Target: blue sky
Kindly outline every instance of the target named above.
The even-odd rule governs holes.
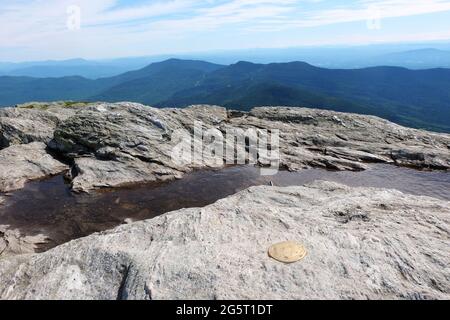
[[[106,58],[192,52],[229,49],[268,48],[326,45],[353,45],[392,42],[412,42],[450,39],[450,0],[233,0],[39,0],[0,0],[0,20],[2,24],[0,31],[0,61],[14,61],[73,58]]]

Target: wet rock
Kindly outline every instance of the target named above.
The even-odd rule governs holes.
[[[45,177],[58,174],[68,169],[68,166],[55,159],[46,152],[46,144],[39,142],[35,142],[28,144],[11,146],[0,151],[0,192],[7,192],[23,188],[24,184],[29,181],[45,178]]]
[[[2,258],[10,256],[10,255],[27,254],[33,253],[37,251],[40,245],[45,244],[50,240],[44,235],[32,235],[26,236],[22,235],[19,230],[11,230],[8,226],[0,225],[0,257]]]
[[[390,190],[366,188],[351,188],[328,182],[317,182],[307,186],[282,188],[265,186],[251,188],[204,208],[183,209],[151,220],[124,225],[114,230],[97,234],[62,245],[45,253],[0,259],[0,299],[261,299],[450,299],[450,254],[448,247],[450,228],[450,203],[430,198],[413,196]],[[273,244],[288,240],[302,243],[309,254],[298,263],[284,265],[270,258],[266,250]],[[358,218],[363,214],[371,219]],[[349,219],[344,222],[341,213]]]

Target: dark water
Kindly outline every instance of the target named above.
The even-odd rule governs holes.
[[[424,172],[387,165],[375,165],[365,172],[335,172],[318,169],[306,170],[295,173],[281,171],[276,176],[266,177],[260,176],[259,169],[249,166],[228,168],[216,171],[201,171],[186,175],[183,179],[159,185],[149,185],[119,190],[99,192],[89,195],[76,195],[71,193],[62,176],[58,176],[47,180],[29,183],[23,190],[13,193],[0,208],[0,224],[9,225],[13,228],[17,228],[25,235],[43,234],[49,237],[49,242],[38,249],[43,251],[62,243],[100,231],[110,229],[127,221],[134,221],[152,218],[163,213],[183,208],[204,206],[251,186],[268,184],[271,180],[275,186],[301,185],[317,180],[335,181],[352,186],[364,186],[390,188],[417,195],[426,195],[450,201],[450,172]]]

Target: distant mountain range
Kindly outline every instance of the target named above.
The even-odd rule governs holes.
[[[80,76],[91,79],[114,76],[128,71],[142,68],[153,62],[158,61],[156,57],[154,58],[148,57],[146,58],[129,58],[109,60],[93,61],[82,59],[75,59],[56,61],[51,60],[47,61],[42,61],[15,63],[0,63],[0,76],[25,76],[41,78],[75,76]]]
[[[367,66],[400,66],[413,69],[424,69],[441,67],[442,68],[450,68],[450,51],[430,48],[423,49],[413,50],[408,51],[391,53],[369,58],[365,61],[359,62]]]
[[[160,107],[181,107],[193,104],[216,104],[239,110],[247,110],[255,106],[270,105],[302,106],[376,115],[403,125],[437,131],[450,132],[450,69],[409,70],[397,67],[376,67],[352,70],[319,68],[303,62],[260,64],[241,62],[227,66],[200,61],[172,59],[152,64],[144,68],[115,76],[93,80],[81,77],[46,78],[16,77],[6,76],[0,77],[0,105],[4,106],[31,101],[73,100],[92,101],[133,101]]]
[[[172,55],[163,55],[143,57],[133,57],[104,60],[96,60],[74,59],[58,61],[41,61],[14,63],[0,62],[0,76],[23,76],[43,78],[54,77],[79,76],[90,79],[95,79],[116,76],[126,72],[141,69],[153,63],[171,58],[208,61],[219,64],[229,65],[242,61],[247,61],[255,63],[284,63],[294,61],[303,61],[315,66],[326,68],[352,69],[379,66],[397,66],[412,69],[450,68],[450,44],[435,44],[378,45],[343,47],[316,47],[236,50]],[[431,45],[435,47],[427,47]]]

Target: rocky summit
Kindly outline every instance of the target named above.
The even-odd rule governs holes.
[[[332,299],[450,299],[450,203],[442,200],[405,194],[394,190],[348,187],[335,183],[317,181],[308,185],[282,188],[274,186],[253,187],[205,207],[178,210],[147,221],[136,222],[66,243],[44,253],[35,253],[35,245],[45,240],[45,234],[24,235],[0,221],[0,299]],[[5,206],[10,195],[30,182],[63,173],[75,193],[94,193],[99,189],[181,179],[186,173],[211,166],[209,162],[185,162],[173,157],[173,149],[180,144],[179,133],[190,136],[195,132],[195,123],[201,123],[202,128],[220,133],[239,132],[251,129],[263,135],[266,130],[279,131],[279,160],[281,169],[293,171],[311,168],[364,171],[370,163],[383,163],[420,169],[449,171],[450,167],[450,135],[406,128],[375,117],[304,108],[260,107],[247,113],[227,110],[221,107],[200,105],[184,109],[159,109],[133,103],[58,103],[34,103],[0,110],[0,206]],[[288,265],[269,256],[269,247],[286,242],[298,244],[302,249],[301,259]],[[266,167],[269,161],[265,154],[255,154],[256,165]],[[249,156],[252,152],[250,139],[245,137],[245,151]]]
[[[433,133],[403,127],[375,117],[303,108],[266,107],[253,109],[250,113],[234,112],[215,106],[195,106],[184,109],[157,109],[133,103],[122,103],[112,104],[102,103],[86,104],[55,103],[51,104],[33,104],[0,110],[0,146],[6,149],[0,151],[0,159],[6,159],[1,163],[8,163],[9,147],[34,142],[45,143],[45,151],[72,166],[68,176],[72,181],[73,191],[86,192],[96,189],[181,178],[186,172],[207,167],[205,163],[190,162],[182,165],[173,161],[172,152],[179,141],[173,138],[174,132],[192,135],[195,122],[201,122],[204,129],[215,129],[223,133],[235,130],[261,129],[280,130],[279,150],[281,167],[292,171],[315,167],[337,170],[364,170],[369,162],[381,162],[424,169],[448,170],[450,166],[450,135]],[[26,160],[22,169],[15,173],[16,179],[31,180],[40,177],[30,173],[35,163]],[[45,167],[52,173],[63,170],[61,164],[54,160],[52,169]],[[10,184],[7,177],[0,175],[0,186]],[[266,166],[264,157],[257,155],[257,165]],[[15,147],[13,152],[20,153],[20,148]]]
[[[390,190],[363,188],[351,188],[331,182],[316,182],[302,187],[253,187],[204,208],[183,209],[149,220],[119,227],[114,230],[97,234],[62,245],[45,253],[19,256],[0,260],[0,298],[5,299],[450,299],[450,253],[448,249],[450,228],[450,203],[431,198],[411,196]],[[272,259],[267,252],[271,246],[285,240],[297,241],[305,247],[308,255],[297,263],[285,264]]]

